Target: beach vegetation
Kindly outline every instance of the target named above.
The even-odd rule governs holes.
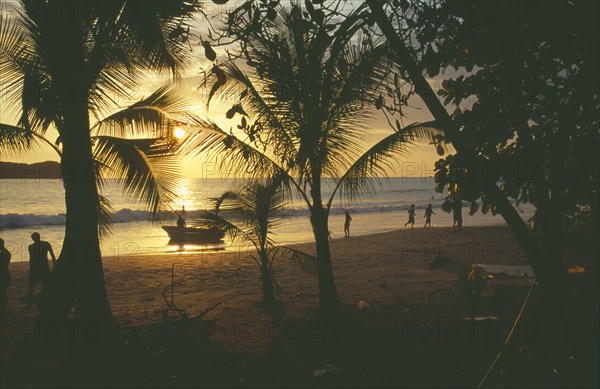
[[[288,186],[304,201],[310,212],[310,221],[315,239],[318,262],[318,276],[321,312],[332,315],[340,311],[340,301],[334,279],[329,237],[329,213],[336,197],[351,200],[371,195],[376,191],[379,178],[386,176],[388,169],[393,169],[394,158],[405,155],[411,145],[418,141],[431,142],[435,123],[419,123],[403,126],[399,123],[385,136],[368,145],[363,141],[372,131],[371,124],[377,110],[377,102],[384,91],[383,81],[393,74],[394,67],[386,58],[387,48],[359,32],[364,23],[360,11],[352,13],[340,22],[336,20],[337,14],[325,8],[302,13],[297,6],[277,8],[276,13],[258,23],[254,20],[253,5],[230,14],[227,35],[240,42],[238,60],[215,65],[208,74],[202,87],[209,92],[209,102],[216,97],[232,104],[226,116],[238,122],[237,128],[226,131],[213,122],[196,119],[197,133],[187,142],[193,155],[206,154],[220,157],[223,170],[253,177],[283,175]],[[329,197],[323,195],[323,182],[332,182],[335,188]]]
[[[199,217],[197,224],[225,230],[233,244],[242,247],[251,246],[257,255],[249,257],[259,266],[263,301],[268,306],[276,305],[275,277],[273,269],[273,263],[276,258],[277,249],[272,238],[273,230],[282,220],[282,211],[286,202],[286,196],[280,181],[276,178],[262,182],[255,180],[226,191],[217,198],[212,200],[214,205],[212,210],[203,212]]]

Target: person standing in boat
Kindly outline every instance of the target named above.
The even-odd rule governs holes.
[[[181,232],[185,232],[186,227],[186,223],[185,220],[181,214],[178,216],[177,223],[177,227],[180,233]]]

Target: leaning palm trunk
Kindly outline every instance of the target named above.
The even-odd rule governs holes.
[[[406,70],[414,85],[416,93],[421,97],[439,125],[445,129],[447,136],[458,153],[467,156],[472,156],[472,152],[462,142],[455,124],[424,77],[421,71],[409,54],[404,42],[400,39],[384,11],[380,1],[369,1],[368,4],[379,27],[382,31],[396,55],[394,59]],[[542,253],[536,240],[525,223],[507,198],[493,182],[483,182],[483,191],[496,206],[498,211],[502,215],[524,252],[529,263],[534,270],[544,291],[552,292],[561,283],[562,275],[560,263],[557,259],[549,255],[542,261]]]

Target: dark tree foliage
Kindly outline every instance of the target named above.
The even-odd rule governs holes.
[[[420,63],[429,76],[444,79],[438,94],[451,109],[453,119],[460,128],[461,137],[486,163],[471,165],[458,154],[447,156],[436,164],[437,191],[456,184],[463,199],[470,201],[481,199],[483,203],[481,210],[495,212],[495,205],[482,193],[480,180],[499,182],[504,193],[518,203],[531,202],[536,208],[535,227],[542,231],[542,245],[546,253],[560,256],[559,238],[565,222],[594,212],[593,222],[597,225],[598,183],[598,138],[599,80],[597,4],[593,2],[557,2],[501,3],[482,3],[457,6],[455,2],[426,3],[416,8],[416,24],[436,27],[413,30],[416,39],[424,48]],[[446,78],[440,71],[458,71],[462,75]]]

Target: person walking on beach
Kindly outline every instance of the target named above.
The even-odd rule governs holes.
[[[350,224],[352,220],[352,218],[350,215],[348,210],[346,210],[344,214],[345,214],[344,230],[345,236],[345,237],[349,237],[350,235]]]
[[[453,230],[456,230],[458,227],[458,231],[462,231],[462,202],[460,198],[458,197],[454,197],[452,202],[453,222]]]
[[[429,204],[425,211],[425,215],[424,216],[426,219],[425,226],[423,227],[427,227],[429,225],[430,228],[431,226],[431,216],[432,214],[435,215],[435,213],[432,209],[432,204]]]
[[[30,266],[29,271],[29,287],[28,296],[29,306],[31,305],[33,298],[33,292],[36,285],[41,282],[44,286],[49,276],[50,272],[48,261],[48,253],[50,254],[54,268],[56,264],[56,258],[51,245],[46,241],[42,241],[39,232],[34,232],[31,236],[34,243],[28,246],[29,256],[30,256],[29,261]]]
[[[4,240],[0,238],[0,310],[2,315],[8,314],[7,305],[7,290],[10,283],[11,275],[10,277],[9,266],[11,258],[11,253],[6,249]]]
[[[411,230],[414,226],[415,220],[415,206],[413,203],[410,208],[408,210],[409,218],[407,222],[406,224],[405,222],[405,227],[409,224],[411,224]]]

